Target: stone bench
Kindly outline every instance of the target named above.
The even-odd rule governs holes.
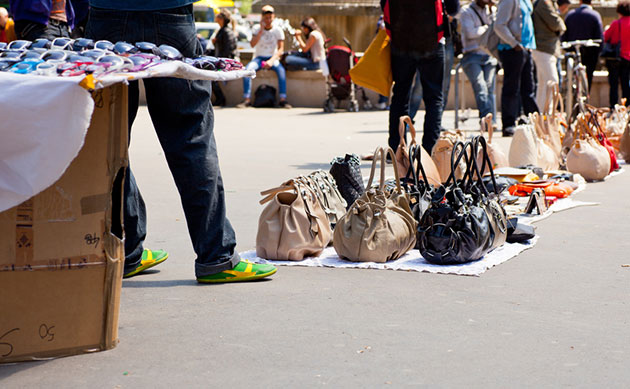
[[[321,71],[287,71],[287,100],[293,107],[303,107],[322,108],[327,97],[326,80]],[[607,71],[595,71],[590,102],[595,106],[603,107],[608,106],[608,94],[609,88],[607,78]],[[226,98],[228,106],[234,106],[243,100],[243,80],[236,80],[220,84]],[[460,97],[463,93],[463,103],[459,109],[466,108],[476,109],[476,104],[471,86],[464,73],[460,71]],[[272,70],[259,70],[252,83],[252,98],[258,86],[264,84],[270,85],[278,89],[277,76]],[[452,72],[447,109],[451,110],[455,108],[455,68]],[[501,70],[497,78],[497,84],[495,92],[497,100],[497,109],[500,110],[501,104],[500,100],[503,75]],[[373,106],[377,103],[378,94],[370,90],[364,89]],[[141,84],[141,93],[140,102],[145,105],[144,90]],[[359,93],[356,97],[360,105],[362,104]]]

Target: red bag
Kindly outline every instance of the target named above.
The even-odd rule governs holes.
[[[610,156],[611,162],[610,173],[616,170],[620,167],[617,161],[616,153],[615,149],[612,144],[608,139],[606,135],[603,131],[598,121],[599,114],[598,116],[592,109],[589,116],[590,121],[593,125],[590,129],[595,130],[595,134],[591,133],[592,136],[597,139],[600,144],[607,150]]]

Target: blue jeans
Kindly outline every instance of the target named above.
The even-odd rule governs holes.
[[[389,117],[389,134],[388,145],[395,150],[401,141],[398,130],[400,117],[409,114],[409,106],[412,83],[417,71],[420,76],[420,80],[423,90],[423,96],[426,109],[422,146],[430,153],[439,136],[441,129],[441,121],[443,109],[443,83],[444,61],[444,45],[440,44],[434,52],[420,57],[408,54],[392,52],[391,57],[391,64],[394,84]]]
[[[286,73],[284,68],[279,62],[275,65],[270,68],[276,72],[278,78],[279,94],[280,99],[286,99]],[[267,60],[271,57],[266,57],[258,56],[248,63],[246,67],[247,70],[252,70],[256,71],[262,67],[262,62]],[[244,98],[249,99],[251,96],[251,78],[245,77],[243,80],[243,87],[244,91],[243,94]]]
[[[496,101],[494,92],[496,83],[496,73],[497,61],[493,58],[486,54],[472,53],[465,53],[461,61],[463,70],[470,82],[473,90],[480,118],[484,117],[490,112],[493,116],[493,122],[496,118]]]
[[[454,49],[452,39],[447,38],[445,48],[444,77],[442,86],[443,92],[443,110],[445,110],[447,104],[450,87],[451,71],[454,61]],[[410,100],[409,112],[409,116],[414,119],[422,101],[423,95],[422,84],[420,80],[420,74],[417,72]]]
[[[285,61],[286,65],[306,70],[316,70],[320,68],[319,62],[313,62],[310,53],[301,53],[293,53],[286,56]]]
[[[235,250],[236,242],[234,230],[227,219],[223,184],[219,168],[216,145],[213,133],[214,115],[210,101],[211,81],[195,81],[173,78],[144,79],[149,112],[169,167],[179,192],[191,240],[196,254],[195,271],[198,277],[218,273],[232,268],[241,260]],[[145,41],[175,46],[186,58],[202,54],[202,48],[196,36],[191,5],[162,11],[122,11],[91,8],[86,33],[88,38],[133,42]],[[140,263],[146,231],[146,208],[130,168],[126,170],[124,190],[125,273],[136,268]],[[129,131],[137,113],[139,94],[137,82],[131,82],[129,88]]]
[[[501,94],[502,110],[502,130],[513,127],[520,112],[521,104],[525,115],[539,111],[535,99],[534,65],[531,54],[528,50],[523,50],[519,51],[512,49],[507,50],[499,50],[499,56],[504,71],[503,86]]]

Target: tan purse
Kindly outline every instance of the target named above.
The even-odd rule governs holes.
[[[510,167],[516,167],[529,165],[538,166],[538,154],[537,137],[534,129],[532,125],[526,124],[528,125],[520,125],[516,127],[510,146],[508,157]]]
[[[406,123],[409,127],[411,138],[411,145],[416,144],[416,132],[411,119],[409,116],[401,116],[399,124],[399,128],[400,142],[395,155],[395,162],[397,171],[399,176],[405,177],[410,167],[409,148],[406,143],[405,138],[405,125]],[[425,149],[421,147],[421,162],[427,176],[429,183],[435,186],[439,186],[442,181],[440,174],[435,164]]]
[[[540,118],[542,128],[541,129],[546,137],[545,141],[551,148],[557,156],[559,162],[561,161],[562,145],[562,140],[564,133],[564,128],[561,123],[566,120],[566,116],[564,110],[563,100],[559,90],[558,84],[552,81],[548,81],[548,93],[544,111]],[[560,110],[557,109],[559,105]]]
[[[574,134],[575,138],[571,148],[567,156],[567,168],[570,172],[579,174],[589,181],[602,180],[609,174],[611,163],[611,159],[607,150],[595,139],[589,133],[588,128],[588,124],[583,114],[579,114],[577,118],[577,122],[574,129]]]
[[[328,217],[311,189],[301,179],[294,179],[286,182],[280,187],[261,192],[266,197],[260,201],[260,204],[270,203],[263,209],[259,219],[256,240],[256,253],[258,257],[274,260],[301,260],[307,256],[318,256],[329,243],[332,237],[332,232]]]
[[[619,153],[624,160],[628,162],[630,161],[630,123],[626,124],[625,129],[621,137],[619,145]]]
[[[550,144],[551,142],[546,130],[546,124],[543,115],[539,115],[538,113],[532,113],[530,116],[530,120],[535,130],[536,135],[537,153],[537,166],[541,167],[544,171],[555,170],[559,168],[560,162],[560,156],[554,150]]]
[[[396,183],[395,190],[389,192],[385,190],[385,151],[379,147],[375,152],[370,175],[366,191],[350,208],[343,218],[339,221],[334,231],[333,247],[340,257],[357,262],[377,262],[381,263],[398,258],[414,247],[416,240],[416,230],[417,224],[412,214],[409,197],[400,186],[398,170],[394,168]],[[380,183],[378,187],[372,188],[376,165],[379,154],[381,161]],[[394,158],[393,150],[387,148],[389,155]]]
[[[502,167],[509,167],[509,162],[507,157],[499,145],[492,143],[493,129],[492,120],[493,116],[490,112],[486,117],[482,119],[481,124],[481,135],[484,135],[484,132],[487,132],[488,139],[486,144],[487,152],[489,158],[493,168],[494,169]],[[477,156],[477,163],[482,166],[483,159],[484,157],[480,150]]]
[[[313,192],[317,197],[318,201],[326,214],[333,229],[337,222],[346,212],[346,202],[343,198],[338,189],[335,180],[330,174],[330,173],[323,170],[317,170],[306,176],[297,177],[296,179],[306,184]]]
[[[451,156],[453,148],[456,142],[465,140],[465,137],[460,130],[443,130],[440,134],[438,139],[435,144],[431,153],[431,158],[435,164],[442,182],[446,182],[452,171],[451,162]],[[456,168],[455,175],[457,179],[461,179],[463,177],[466,170],[466,165],[462,158]]]

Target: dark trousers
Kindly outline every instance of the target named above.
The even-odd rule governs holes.
[[[502,128],[506,129],[514,126],[517,118],[520,114],[521,104],[525,114],[533,113],[539,111],[535,99],[535,85],[533,60],[530,52],[526,50],[517,51],[513,49],[508,50],[500,50],[499,53],[501,64],[504,70],[503,86],[501,94],[501,100]]]
[[[442,88],[445,56],[444,45],[440,44],[434,52],[424,56],[418,56],[392,52],[391,59],[391,64],[394,84],[389,117],[389,135],[388,144],[395,151],[400,142],[399,129],[399,117],[409,114],[409,104],[412,84],[416,71],[419,71],[423,92],[423,98],[425,106],[424,130],[422,140],[422,146],[430,153],[439,136],[441,129],[441,122],[443,107],[443,93]]]
[[[47,25],[42,24],[26,20],[20,20],[15,22],[15,31],[18,39],[33,41],[41,38],[51,40],[61,37],[70,37],[69,27],[66,23],[54,21],[51,20]]]
[[[593,75],[597,65],[599,58],[599,54],[600,50],[599,47],[584,47],[580,49],[582,63],[585,65],[586,69],[589,91],[590,91],[592,83]]]
[[[620,103],[619,98],[618,89],[619,83],[621,80],[622,97],[626,98],[626,105],[630,105],[630,61],[623,59],[618,60],[606,60],[606,66],[608,70],[609,94],[609,99],[610,107],[614,107],[614,105]]]
[[[195,271],[197,276],[211,275],[234,267],[241,260],[235,250],[235,233],[226,216],[224,189],[220,172],[213,130],[214,115],[210,101],[211,95],[211,81],[193,81],[174,78],[144,79],[148,109],[166,159],[179,192],[191,240],[196,254]],[[87,38],[134,42],[145,41],[175,46],[186,58],[202,54],[202,48],[196,36],[191,5],[179,8],[152,12],[117,11],[91,8],[86,31]],[[135,269],[140,262],[146,231],[146,208],[132,172],[128,168],[124,188],[125,272]],[[137,82],[131,82],[129,88],[129,131],[138,110],[139,91]]]

